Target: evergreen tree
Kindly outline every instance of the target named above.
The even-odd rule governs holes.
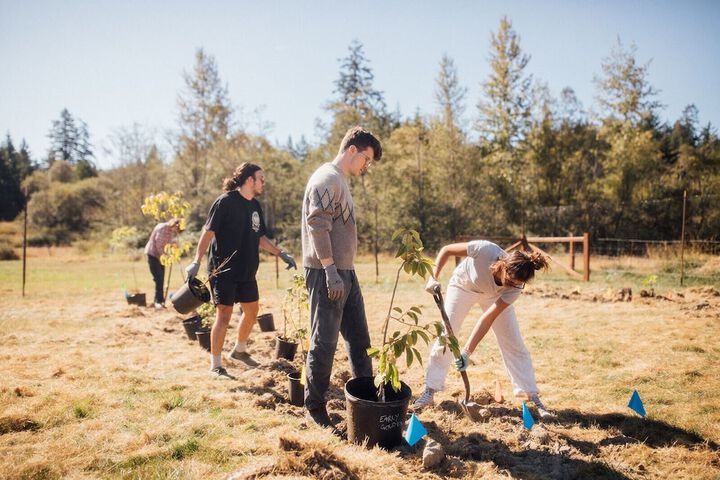
[[[22,210],[25,205],[25,197],[22,188],[22,184],[25,178],[29,176],[34,171],[35,167],[31,159],[29,149],[25,141],[21,143],[20,150],[17,151],[8,132],[4,143],[0,147],[0,220],[7,221],[13,220]]]
[[[522,52],[518,36],[507,17],[503,17],[500,22],[499,31],[491,36],[490,62],[491,72],[490,76],[482,85],[483,97],[477,105],[479,116],[476,128],[482,140],[493,150],[498,149],[509,152],[523,139],[528,128],[531,108],[531,96],[532,76],[525,72],[530,57]]]
[[[51,144],[47,159],[48,168],[57,160],[63,160],[76,167],[76,173],[79,179],[96,176],[97,171],[93,161],[93,154],[89,131],[85,122],[80,119],[75,119],[67,109],[63,109],[58,120],[53,121],[49,136]]]

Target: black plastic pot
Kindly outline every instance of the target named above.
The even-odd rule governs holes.
[[[211,341],[210,337],[211,331],[208,329],[198,329],[195,333],[197,339],[200,346],[209,352],[211,349]]]
[[[304,387],[301,383],[301,372],[294,371],[287,374],[288,378],[288,391],[289,399],[291,404],[297,406],[304,406]]]
[[[176,311],[182,314],[186,314],[194,310],[201,305],[210,301],[211,296],[209,291],[205,285],[195,277],[185,283],[176,291],[171,294],[170,299]]]
[[[401,444],[403,440],[402,431],[406,420],[407,408],[413,392],[408,385],[401,381],[401,391],[395,392],[390,385],[384,386],[386,402],[379,402],[373,377],[360,377],[349,380],[345,385],[345,391],[347,415],[347,430],[348,440],[353,443],[360,444],[367,440],[367,448],[377,445],[385,449],[391,449]]]
[[[267,314],[259,315],[257,318],[257,322],[259,327],[262,332],[271,332],[275,330],[273,316],[272,312]]]
[[[196,331],[200,329],[202,319],[198,314],[188,319],[183,320],[182,324],[189,339],[192,340],[196,340]]]
[[[144,307],[146,306],[146,293],[136,293],[134,294],[130,294],[126,295],[126,300],[129,305],[136,305]]]
[[[286,340],[279,336],[276,339],[276,343],[275,356],[277,359],[284,358],[292,362],[296,353],[298,345],[297,343]]]

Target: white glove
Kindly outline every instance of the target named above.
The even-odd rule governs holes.
[[[461,372],[465,371],[468,367],[469,363],[469,353],[464,350],[463,350],[460,357],[454,360],[456,370],[460,371]]]
[[[185,270],[188,278],[189,280],[193,278],[197,275],[199,271],[200,265],[198,262],[192,262],[191,264],[187,266]]]
[[[425,289],[428,292],[433,295],[435,295],[435,290],[437,287],[441,287],[441,285],[436,279],[431,276],[430,276],[426,284]]]

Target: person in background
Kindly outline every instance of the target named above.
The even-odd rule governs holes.
[[[440,284],[437,279],[449,257],[466,257],[454,270],[449,282],[445,299],[445,307],[453,332],[459,332],[463,322],[472,307],[477,304],[483,311],[455,364],[457,370],[463,371],[468,368],[469,358],[491,327],[497,340],[507,372],[512,382],[514,396],[527,398],[542,418],[553,417],[540,400],[531,357],[522,339],[518,325],[513,304],[520,295],[527,282],[533,279],[536,270],[548,268],[548,259],[539,252],[526,252],[518,250],[509,254],[496,244],[482,240],[446,245],[438,252],[433,273],[426,286],[428,292],[433,293]],[[419,410],[434,403],[434,394],[443,389],[452,357],[451,351],[436,341],[431,350],[425,381],[425,390],[414,403],[414,409]]]
[[[160,309],[164,308],[164,281],[165,267],[161,264],[160,258],[164,253],[165,246],[173,241],[180,231],[180,222],[178,218],[173,218],[165,222],[159,223],[155,226],[145,247],[144,252],[147,256],[149,268],[155,285],[154,304],[154,309]]]
[[[259,308],[259,296],[256,275],[259,264],[259,248],[283,259],[288,269],[297,267],[293,257],[273,244],[266,236],[266,228],[261,207],[256,197],[263,193],[265,182],[264,171],[257,165],[247,162],[240,165],[223,183],[224,193],[215,200],[211,207],[199,240],[194,260],[186,269],[189,278],[195,277],[199,271],[201,260],[209,246],[208,273],[219,270],[215,275],[209,275],[216,309],[216,319],[211,332],[211,375],[221,379],[233,379],[222,365],[221,355],[227,330],[235,303],[239,303],[242,309],[236,343],[229,357],[241,362],[247,367],[252,368],[259,365],[247,351],[247,340],[256,321]]]

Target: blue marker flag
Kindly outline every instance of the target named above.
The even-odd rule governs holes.
[[[640,415],[645,418],[646,414],[644,407],[637,390],[635,390],[629,402],[628,407],[630,408]]]
[[[522,412],[524,427],[529,430],[532,428],[535,423],[534,419],[531,414],[525,402],[523,402],[522,407]]]
[[[412,446],[428,433],[426,429],[413,413],[410,419],[408,428],[405,434],[405,439],[410,446]]]

